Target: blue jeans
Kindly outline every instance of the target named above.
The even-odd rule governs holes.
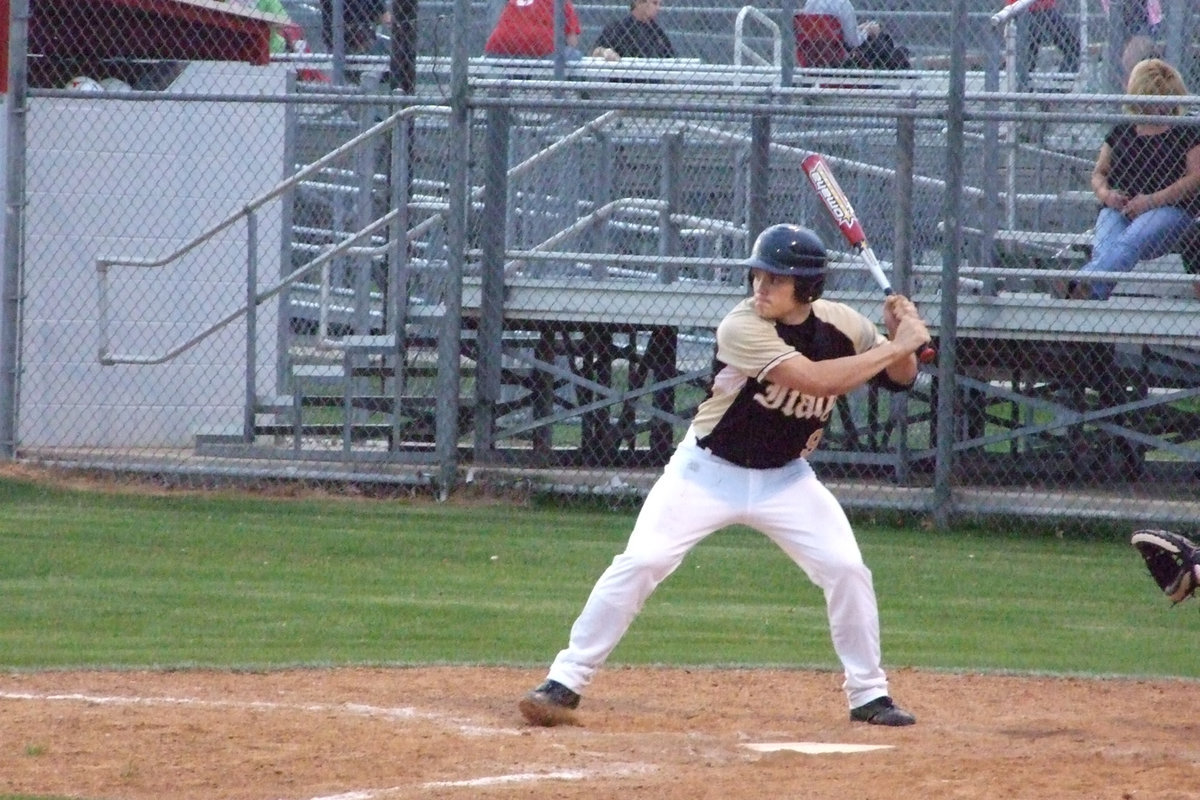
[[[1187,212],[1176,206],[1165,206],[1152,209],[1131,220],[1120,212],[1107,207],[1100,209],[1093,232],[1093,252],[1091,260],[1080,269],[1081,273],[1096,272],[1128,272],[1133,270],[1140,261],[1159,257],[1168,253],[1194,219]],[[1091,282],[1091,298],[1107,300],[1116,284],[1111,282]]]

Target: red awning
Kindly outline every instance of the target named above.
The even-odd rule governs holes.
[[[232,61],[266,64],[269,60],[270,26],[287,23],[286,17],[257,11],[240,3],[221,0],[30,0],[29,53],[54,58],[87,59],[112,59],[116,58]],[[5,12],[3,38],[6,43],[8,16]],[[8,0],[0,0],[7,11]]]

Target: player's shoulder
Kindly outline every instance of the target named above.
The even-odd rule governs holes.
[[[755,310],[754,302],[752,297],[747,297],[737,302],[724,316],[723,321],[755,319],[760,320],[762,319]]]
[[[871,324],[869,320],[858,310],[844,303],[823,298],[819,298],[812,303],[812,313],[821,321],[840,327],[848,325],[859,326],[864,322]]]
[[[747,313],[754,313],[754,304],[753,297],[744,297],[735,303],[726,314],[729,315]]]
[[[719,330],[743,329],[747,327],[756,327],[770,324],[761,317],[755,310],[752,298],[745,298],[732,307],[724,316],[718,326]]]
[[[876,324],[856,309],[844,303],[819,299],[813,303],[813,314],[821,323],[830,327],[853,343],[856,352],[861,352],[879,343],[880,337]]]

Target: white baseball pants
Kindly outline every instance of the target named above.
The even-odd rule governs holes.
[[[733,524],[743,524],[759,530],[779,545],[824,593],[833,646],[845,670],[844,688],[851,708],[888,694],[886,674],[882,670],[878,614],[871,573],[864,563],[847,517],[835,497],[818,479],[809,464],[802,459],[777,469],[747,469],[726,461],[697,446],[691,433],[687,434],[647,497],[625,548],[600,577],[571,630],[568,645],[554,660],[547,677],[581,693],[614,649],[653,590],[679,566],[688,552],[710,533]]]

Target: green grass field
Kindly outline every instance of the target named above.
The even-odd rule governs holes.
[[[338,498],[282,499],[226,493],[157,496],[58,489],[0,478],[0,665],[7,669],[171,667],[269,668],[298,665],[389,664],[543,664],[560,648],[594,580],[624,543],[634,512]],[[861,521],[856,530],[874,576],[882,614],[885,666],[937,669],[1200,677],[1200,620],[1195,601],[1170,609],[1121,531],[1083,536],[1036,530],[965,529],[947,533]],[[652,598],[610,660],[614,664],[781,666],[835,668],[821,595],[766,538],[745,529],[729,529],[703,542]]]

